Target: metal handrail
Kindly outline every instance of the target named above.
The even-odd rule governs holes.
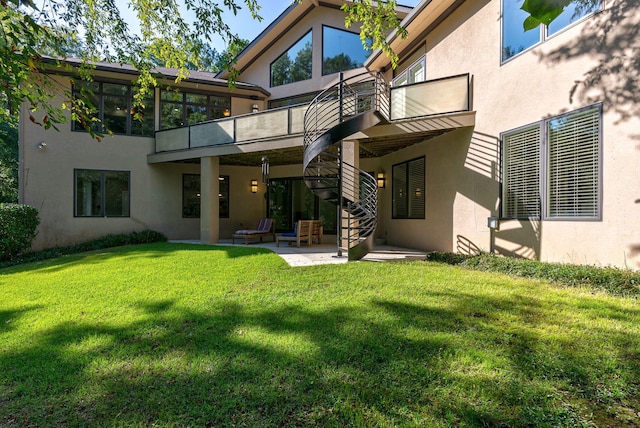
[[[366,72],[344,79],[341,73],[339,81],[316,96],[305,113],[303,147],[305,153],[303,166],[305,183],[318,196],[339,206],[340,210],[339,230],[344,224],[347,230],[340,230],[338,238],[339,254],[346,249],[350,260],[359,259],[367,253],[377,225],[377,184],[375,178],[363,170],[341,160],[333,147],[341,141],[341,133],[336,130],[350,122],[356,126],[367,121],[358,121],[358,117],[368,114],[377,113],[389,121],[390,113],[390,88],[382,74]],[[345,192],[344,183],[353,183],[353,191]],[[346,248],[341,242],[346,238]]]

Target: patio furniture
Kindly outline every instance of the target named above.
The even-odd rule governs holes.
[[[245,244],[249,244],[249,239],[258,238],[260,242],[264,242],[262,240],[263,237],[272,237],[275,241],[274,225],[274,221],[270,218],[262,218],[259,223],[257,229],[240,230],[236,230],[232,235],[232,244],[235,244],[235,239],[244,238]]]
[[[312,222],[311,233],[312,240],[319,244],[321,243],[321,239],[323,235],[323,231],[322,222],[321,220],[311,220]]]
[[[288,242],[289,246],[294,241],[299,248],[302,242],[306,241],[308,246],[311,246],[312,242],[312,220],[299,220],[296,225],[293,232],[289,232],[281,234],[276,236],[276,241],[278,248],[281,241]]]

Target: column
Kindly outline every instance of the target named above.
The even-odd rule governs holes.
[[[217,243],[219,240],[219,192],[219,157],[203,157],[201,161],[201,199],[200,240],[203,243]]]

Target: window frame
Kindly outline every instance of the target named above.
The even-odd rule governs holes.
[[[201,174],[197,173],[182,173],[182,219],[201,219]],[[199,181],[199,185],[196,193],[198,200],[198,204],[197,215],[185,215],[185,209],[186,207],[185,200],[185,180],[188,176],[198,177]],[[224,211],[220,209],[222,205],[219,203],[219,214],[218,218],[229,218],[230,206],[229,199],[230,201],[230,194],[229,190],[230,186],[230,182],[229,175],[219,175],[219,187],[222,182],[226,183],[225,189],[219,188],[219,193],[218,195],[219,201],[224,200],[226,201],[226,210]]]
[[[314,47],[313,38],[313,28],[311,28],[306,32],[278,56],[275,60],[270,63],[269,68],[269,87],[271,88],[278,87],[299,82],[302,82],[313,79],[313,45]],[[286,54],[288,54],[290,50],[306,37],[310,34],[311,36],[311,47],[312,51],[311,60],[311,76],[307,79],[298,80],[274,85],[273,76],[273,65],[281,58]]]
[[[558,115],[549,117],[531,124],[501,133],[500,137],[501,145],[501,169],[500,218],[506,220],[531,220],[554,221],[578,221],[583,222],[596,221],[602,221],[603,189],[603,106],[601,102]],[[549,210],[549,198],[551,193],[548,189],[549,182],[551,181],[549,167],[550,162],[548,154],[550,144],[549,137],[549,124],[554,121],[571,116],[578,115],[590,110],[594,110],[597,116],[598,135],[595,149],[597,158],[591,163],[597,167],[597,176],[595,180],[594,190],[596,194],[595,205],[596,214],[592,216],[570,216],[550,215]],[[539,126],[540,139],[537,153],[539,165],[538,193],[539,197],[539,215],[527,217],[508,216],[505,212],[504,200],[505,184],[505,150],[504,143],[505,135],[512,134],[528,128],[533,129]]]
[[[322,25],[321,46],[321,56],[322,60],[321,69],[321,75],[326,76],[337,73],[344,72],[364,67],[366,60],[371,54],[372,51],[370,50],[368,55],[364,58],[363,62],[360,66],[343,70],[329,72],[325,72],[325,29],[329,29],[346,33],[352,35],[356,36],[360,45],[364,51],[359,35],[359,33],[349,31],[341,28],[335,27],[328,25]]]
[[[131,218],[131,172],[126,170],[107,170],[83,168],[74,168],[73,173],[73,218]],[[100,213],[97,215],[78,215],[78,200],[77,196],[78,188],[78,173],[83,171],[100,172]],[[128,192],[127,202],[126,215],[108,215],[106,207],[106,173],[127,173],[127,194]]]
[[[408,67],[392,79],[392,87],[397,87],[409,85],[411,84],[425,82],[426,80],[426,53],[419,58],[415,61],[411,63]],[[422,65],[423,72],[423,79],[418,81],[410,79],[410,71],[418,64]],[[398,83],[402,78],[406,79],[404,83]]]
[[[184,91],[178,88],[163,89],[160,89],[158,106],[159,108],[159,122],[158,126],[159,130],[173,129],[194,124],[188,122],[188,116],[187,112],[189,107],[204,107],[206,111],[205,121],[193,122],[198,123],[219,119],[224,117],[224,108],[223,115],[214,117],[213,112],[220,109],[213,100],[214,98],[219,99],[224,99],[229,103],[225,106],[231,113],[231,95],[227,94],[205,92],[203,91]],[[168,104],[180,105],[182,110],[181,115],[181,125],[163,128],[163,106]],[[206,96],[206,103],[203,104],[188,100],[188,95]],[[163,100],[163,93],[173,93],[181,95],[181,100]]]
[[[538,41],[518,52],[504,59],[504,51],[505,31],[504,24],[505,14],[504,1],[514,1],[512,0],[501,0],[500,5],[500,64],[502,65],[521,55],[525,52],[529,51],[542,44],[548,40],[581,23],[599,12],[603,10],[604,1],[600,1],[598,7],[577,19],[558,29],[551,33],[546,25],[539,25],[538,30],[539,32]],[[528,31],[534,31],[533,29]]]
[[[392,219],[398,219],[421,220],[426,219],[427,200],[426,197],[426,187],[427,183],[426,176],[427,171],[426,166],[426,156],[421,156],[394,164],[391,169],[392,173],[391,181],[392,183],[392,202],[391,200]],[[405,206],[406,216],[400,216],[396,214],[396,188],[397,184],[396,175],[396,168],[404,165],[406,166],[405,177],[405,185],[404,189],[407,194],[409,194],[410,178],[413,175],[410,170],[410,164],[420,160],[422,161],[422,192],[421,196],[422,204],[422,214],[417,216],[412,215],[410,203],[412,199],[407,196]]]
[[[134,133],[133,128],[135,121],[142,125],[145,121],[137,121],[131,113],[133,110],[134,90],[135,86],[129,81],[124,81],[112,79],[104,79],[88,81],[82,79],[78,79],[72,84],[71,93],[74,98],[81,94],[82,86],[81,82],[99,84],[97,92],[92,91],[94,96],[96,96],[98,105],[94,106],[97,110],[97,117],[100,121],[97,125],[95,132],[106,132],[103,126],[105,119],[105,97],[122,97],[126,99],[126,132],[113,132],[114,135],[122,135],[140,137],[154,137],[155,127],[155,90],[152,96],[147,99],[149,106],[145,107],[146,113],[150,115],[151,119],[152,128],[148,134],[140,133]],[[104,84],[113,85],[119,85],[127,87],[127,94],[115,94],[104,91]],[[88,132],[85,128],[71,120],[71,132]]]

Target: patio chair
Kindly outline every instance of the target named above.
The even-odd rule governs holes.
[[[312,227],[311,232],[312,240],[319,244],[321,243],[321,239],[323,235],[323,231],[322,222],[321,220],[311,220],[312,222]]]
[[[262,240],[263,237],[272,237],[275,241],[274,225],[274,221],[270,218],[262,218],[259,222],[257,229],[237,230],[232,234],[232,244],[235,244],[235,239],[244,238],[245,244],[249,244],[249,239],[254,238],[259,238],[260,242],[264,242]]]
[[[290,246],[292,242],[296,243],[297,247],[301,247],[301,242],[306,241],[307,245],[311,247],[312,241],[312,237],[311,233],[312,229],[312,220],[299,220],[296,224],[294,228],[294,232],[289,232],[281,234],[276,236],[276,242],[278,248],[281,241],[287,242]]]

